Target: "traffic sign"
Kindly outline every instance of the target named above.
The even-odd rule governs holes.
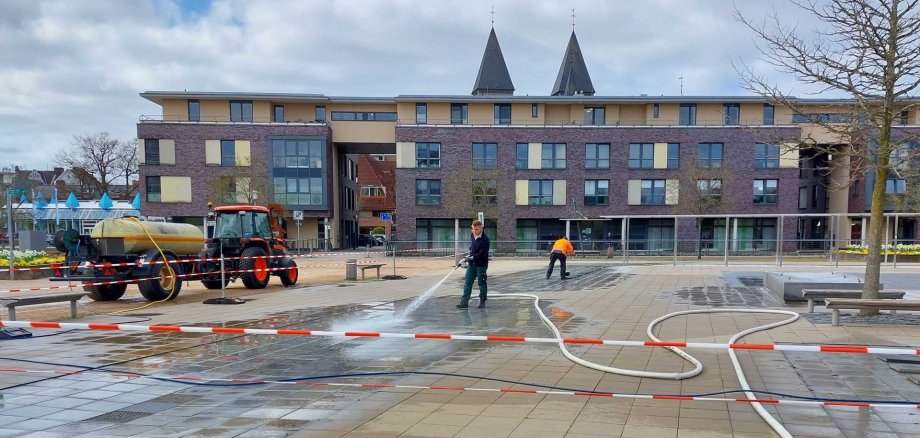
[[[392,219],[391,214],[389,213],[380,213],[380,219],[383,221],[391,221]]]
[[[293,219],[296,221],[302,221],[303,219],[303,211],[301,210],[294,210],[293,213]]]

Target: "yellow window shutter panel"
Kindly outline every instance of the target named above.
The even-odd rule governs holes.
[[[515,205],[528,205],[528,180],[515,180]]]
[[[205,140],[206,164],[209,165],[221,165],[221,155],[220,140]]]
[[[159,139],[160,165],[172,165],[176,164],[175,151],[175,141],[171,139]]]
[[[147,164],[145,162],[145,139],[137,138],[137,148],[136,150],[138,163],[141,165]]]
[[[665,205],[678,205],[679,187],[679,180],[675,179],[667,179],[665,182]]]
[[[542,143],[528,143],[528,169],[541,169],[542,163]]]
[[[653,166],[656,169],[667,169],[667,161],[668,143],[654,143],[654,147]]]
[[[565,205],[567,193],[566,192],[566,180],[553,180],[553,205]]]
[[[780,146],[780,157],[779,168],[799,168],[799,152],[795,143],[788,143]]]
[[[251,166],[251,159],[250,140],[235,140],[235,166]]]
[[[628,205],[641,205],[641,180],[628,180],[628,194],[627,201]]]
[[[397,142],[397,168],[417,168],[416,151],[415,142]]]

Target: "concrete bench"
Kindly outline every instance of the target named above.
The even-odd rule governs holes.
[[[838,298],[859,299],[863,295],[861,290],[825,289],[802,289],[802,297],[806,299],[808,304],[808,313],[813,313],[816,300],[822,302],[828,298]],[[889,290],[879,291],[879,299],[901,299],[905,296],[905,291]]]
[[[376,268],[377,272],[377,277],[379,280],[380,276],[380,268],[387,265],[385,263],[382,263],[378,264],[360,264],[356,266],[361,269],[362,276],[362,280],[366,279],[365,278],[365,271],[368,269]]]
[[[920,311],[920,300],[902,300],[872,299],[856,299],[830,298],[825,300],[827,309],[832,310],[832,326],[839,326],[839,309],[867,309],[890,310],[893,315],[898,310],[907,310]]]
[[[77,309],[76,302],[88,294],[85,292],[75,292],[73,293],[66,293],[26,296],[13,298],[9,297],[0,298],[0,307],[6,307],[8,311],[10,320],[16,320],[16,316],[15,311],[16,307],[29,305],[53,303],[58,302],[70,301],[71,318],[77,318]]]

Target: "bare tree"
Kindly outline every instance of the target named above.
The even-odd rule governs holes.
[[[702,167],[697,161],[688,166],[683,168],[680,174],[679,180],[678,201],[674,208],[676,214],[705,215],[725,212],[730,209],[730,197],[722,196],[729,191],[733,184],[732,172],[724,161],[720,167]],[[703,247],[702,232],[703,218],[695,217],[697,249],[697,258],[701,260]],[[726,235],[725,244],[728,245],[728,225],[726,222]]]
[[[138,158],[136,153],[137,147],[137,140],[136,138],[131,141],[121,143],[120,157],[118,161],[117,165],[125,179],[124,199],[129,199],[137,187],[133,183],[139,175],[138,164]]]
[[[890,158],[911,136],[906,132],[894,131],[891,127],[903,112],[916,108],[913,98],[920,83],[920,0],[833,0],[819,5],[815,0],[790,0],[795,6],[818,19],[825,28],[815,30],[813,39],[805,39],[795,26],[784,25],[775,13],[770,26],[755,23],[746,18],[736,9],[737,18],[755,33],[765,61],[782,72],[794,75],[801,82],[822,87],[822,91],[843,92],[853,100],[839,105],[829,105],[824,114],[813,114],[809,122],[824,134],[785,147],[798,149],[809,148],[833,155],[836,162],[873,173],[875,178],[870,213],[869,247],[862,298],[878,298],[886,196],[886,182],[894,164]],[[748,89],[800,114],[815,113],[762,75],[743,64],[737,68]],[[863,316],[878,314],[877,310],[861,310]],[[820,140],[833,136],[835,141]],[[833,183],[847,185],[849,181]]]
[[[210,177],[206,182],[210,196],[209,201],[215,205],[240,204],[255,204],[259,202],[263,204],[270,203],[268,181],[265,175],[265,160],[259,156],[253,155],[248,159],[248,163],[241,163],[237,166],[231,167],[222,167],[220,174]]]
[[[121,142],[113,138],[106,132],[102,132],[91,135],[75,135],[70,148],[59,150],[55,158],[56,163],[92,177],[94,185],[100,193],[109,192],[115,181],[125,175],[136,174],[136,160],[125,160],[125,154],[134,154],[134,149],[130,143]],[[125,169],[133,167],[133,171]]]

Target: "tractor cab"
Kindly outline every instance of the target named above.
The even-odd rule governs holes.
[[[234,205],[214,208],[215,225],[212,243],[220,242],[225,247],[243,247],[255,242],[261,246],[265,245],[267,250],[271,248],[283,249],[284,231],[276,216],[283,217],[283,210],[278,211],[272,206],[268,207],[245,205]]]

